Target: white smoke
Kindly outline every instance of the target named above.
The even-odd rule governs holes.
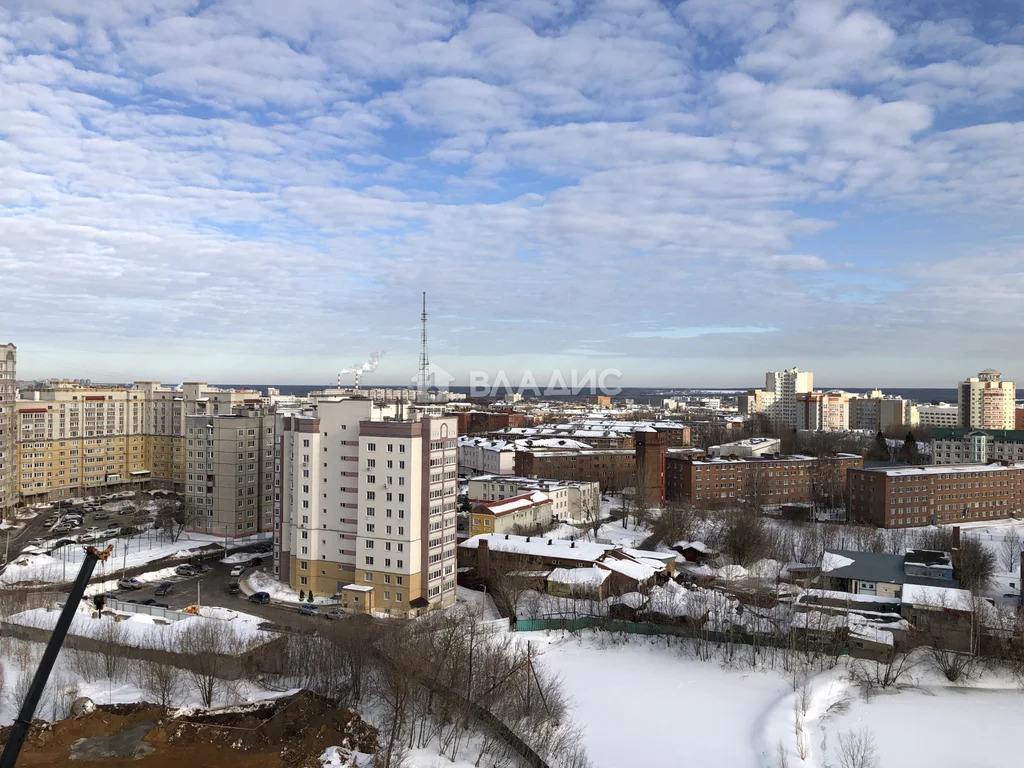
[[[373,352],[369,360],[359,365],[341,370],[339,374],[346,375],[360,374],[373,372],[378,366],[381,358],[385,353],[379,350]]]

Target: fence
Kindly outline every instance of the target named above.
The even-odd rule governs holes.
[[[190,618],[191,614],[187,614],[180,611],[169,610],[158,606],[127,602],[119,599],[107,597],[105,601],[105,608],[121,613],[134,613],[163,619],[169,622],[176,622],[185,619]]]

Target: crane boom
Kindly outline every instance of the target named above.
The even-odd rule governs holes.
[[[106,561],[112,551],[112,545],[101,551],[91,546],[86,548],[83,563],[40,661],[39,665],[18,715],[15,720],[0,758],[0,768],[14,768],[19,756],[40,699],[45,688],[71,623],[82,599],[87,585],[97,562]]]

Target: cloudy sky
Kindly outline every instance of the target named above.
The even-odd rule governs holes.
[[[798,364],[829,385],[945,385],[989,365],[1023,379],[1024,217],[1024,11],[1018,0],[974,2],[707,0],[499,0],[465,3],[442,0],[202,0],[4,0],[0,5],[0,340],[19,344],[19,375],[322,384],[379,348],[386,353],[379,369],[363,381],[406,383],[418,354],[420,291],[428,291],[432,360],[463,378],[471,371],[620,368],[625,385],[757,385],[765,370]]]

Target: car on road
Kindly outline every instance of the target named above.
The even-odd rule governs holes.
[[[241,591],[240,585],[236,582],[231,582],[227,587],[227,592],[230,594],[239,594]]]
[[[54,528],[54,532],[61,533],[68,532],[74,529],[75,526],[70,523],[66,522],[62,522]]]
[[[230,574],[231,577],[239,577],[244,573],[245,567],[244,565],[237,565],[231,569]]]
[[[98,511],[93,514],[93,519],[98,521],[103,520],[109,519],[110,515],[108,512]]]
[[[157,597],[167,595],[173,588],[173,582],[166,581],[159,584],[154,593]]]
[[[142,588],[143,584],[137,579],[132,577],[130,578],[123,578],[118,581],[118,589],[134,590]]]
[[[192,566],[187,564],[179,565],[175,570],[175,574],[182,576],[193,576],[197,573],[196,569]]]
[[[248,567],[257,567],[262,565],[262,558],[258,557],[253,557],[248,563]]]
[[[318,607],[314,605],[307,604],[303,604],[299,606],[298,612],[303,615],[312,616],[316,616],[320,615]]]
[[[41,547],[47,545],[47,540],[40,538],[35,538],[28,541],[28,546],[33,547]]]
[[[152,598],[141,601],[139,605],[154,606],[158,603],[155,599]]]
[[[334,620],[344,618],[345,614],[343,610],[339,608],[333,608],[324,614],[326,618],[330,620]]]
[[[266,604],[270,603],[270,597],[269,593],[265,592],[256,592],[249,596],[248,600],[253,603],[260,604]]]

